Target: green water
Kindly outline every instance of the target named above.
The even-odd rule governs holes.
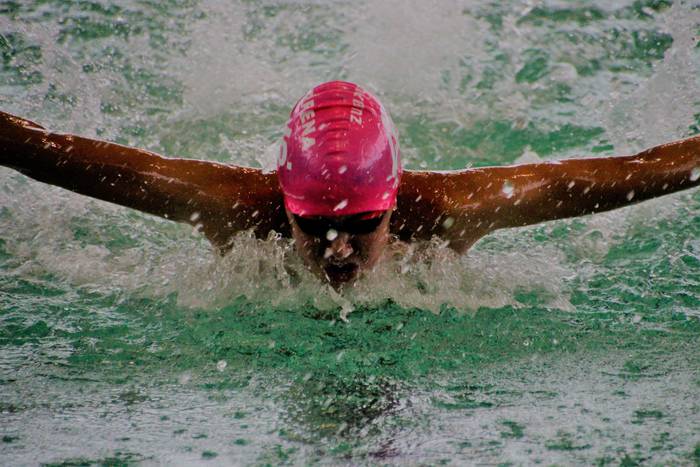
[[[321,285],[303,269],[289,242],[273,240],[261,242],[242,234],[229,257],[217,259],[203,239],[188,228],[43,185],[5,169],[0,174],[0,465],[241,464],[501,464],[698,465],[700,455],[700,191],[694,190],[607,214],[495,233],[461,259],[433,244],[392,259],[341,297]],[[171,155],[271,167],[288,110],[314,83],[337,78],[358,81],[379,95],[398,125],[406,167],[446,169],[585,155],[624,154],[699,132],[700,9],[690,1],[532,2],[420,1],[331,2],[132,0],[122,2],[42,0],[0,3],[0,107],[57,129],[110,139]]]

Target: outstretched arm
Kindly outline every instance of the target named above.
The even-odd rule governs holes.
[[[464,251],[480,237],[496,229],[523,226],[545,221],[605,211],[695,186],[700,185],[700,136],[653,147],[634,156],[576,159],[501,167],[491,167],[449,172],[408,172],[404,174],[394,223],[399,236],[421,235],[425,238],[435,235],[442,237],[456,250]],[[403,232],[398,228],[404,223]]]
[[[0,112],[0,165],[12,168],[36,180],[65,188],[78,193],[136,209],[176,221],[198,226],[213,244],[225,251],[231,236],[241,230],[253,228],[257,236],[264,237],[273,229],[284,234],[288,229],[282,205],[282,197],[274,174],[264,174],[261,170],[196,160],[168,158],[143,150],[72,135],[49,132],[39,125],[24,119]]]

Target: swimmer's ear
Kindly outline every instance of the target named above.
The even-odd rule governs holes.
[[[446,240],[456,251],[463,251],[480,237],[496,229],[523,226],[540,222],[606,211],[695,186],[700,185],[700,135],[652,148],[633,156],[576,159],[501,167],[488,167],[449,172],[404,172],[398,200],[398,211],[395,222],[395,233],[402,238],[429,238],[436,235]]]

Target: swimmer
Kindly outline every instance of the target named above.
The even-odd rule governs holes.
[[[144,150],[77,136],[52,132],[31,121],[0,112],[0,163],[38,181],[197,227],[223,255],[230,247],[232,237],[238,232],[251,229],[258,238],[267,238],[271,231],[293,239],[297,250],[311,271],[337,289],[356,280],[362,271],[370,270],[379,260],[388,243],[422,241],[437,237],[458,253],[465,253],[478,239],[495,230],[606,211],[700,185],[700,136],[661,145],[631,156],[572,159],[539,163],[448,171],[402,171],[397,133],[387,111],[374,96],[353,83],[333,81],[315,87],[294,105],[283,137],[276,173],[212,162],[164,157]]]

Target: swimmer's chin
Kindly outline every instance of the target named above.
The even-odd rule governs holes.
[[[324,277],[335,290],[339,290],[347,284],[353,284],[358,279],[360,271],[360,266],[354,263],[334,264],[331,263],[324,266],[323,269]]]

